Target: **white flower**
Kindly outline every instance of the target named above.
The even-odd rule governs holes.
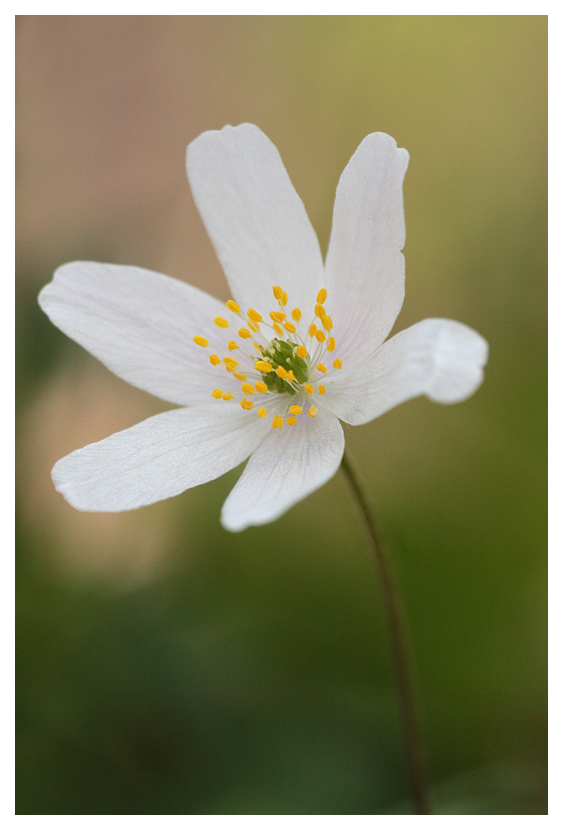
[[[38,298],[51,321],[129,383],[180,406],[68,455],[55,465],[52,475],[56,487],[72,505],[81,510],[122,511],[153,503],[220,476],[251,457],[223,507],[221,521],[231,532],[272,521],[335,475],[343,456],[344,438],[339,419],[350,424],[365,424],[403,401],[424,394],[436,402],[451,403],[465,399],[480,386],[487,357],[487,341],[464,324],[444,319],[426,319],[386,341],[404,298],[404,225],[402,183],[409,156],[390,136],[378,132],[365,137],[344,171],[337,189],[329,251],[324,266],[317,238],[274,145],[256,126],[247,124],[204,133],[187,148],[187,173],[197,205],[226,274],[234,299],[226,304],[187,284],[141,268],[81,262],[62,265]]]

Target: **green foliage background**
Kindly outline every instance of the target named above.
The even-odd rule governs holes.
[[[417,398],[362,428],[346,428],[347,444],[363,472],[402,585],[416,658],[436,811],[444,813],[546,813],[546,78],[547,16],[236,17],[21,17],[17,20],[17,101],[18,621],[18,813],[44,814],[372,814],[409,812],[392,667],[375,572],[355,509],[341,474],[275,524],[229,536],[218,524],[219,509],[238,472],[171,500],[121,517],[77,513],[53,490],[48,471],[59,457],[167,407],[121,382],[52,326],[39,310],[35,296],[57,265],[74,258],[137,264],[185,279],[227,300],[227,287],[190,195],[183,170],[184,146],[202,131],[245,121],[256,122],[277,145],[326,251],[335,186],[348,159],[367,132],[389,132],[412,156],[405,183],[407,295],[395,332],[427,316],[452,317],[477,328],[491,344],[485,384],[467,403],[445,408]]]

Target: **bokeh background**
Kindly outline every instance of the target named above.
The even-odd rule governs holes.
[[[479,330],[491,344],[484,386],[468,402],[448,408],[417,398],[364,427],[346,429],[347,443],[366,480],[404,592],[416,659],[436,811],[443,813],[546,813],[546,16],[194,17],[21,16],[17,20],[17,433],[18,783],[17,812],[31,814],[382,814],[410,812],[402,755],[394,679],[375,571],[357,514],[341,474],[274,524],[232,536],[219,527],[219,510],[238,472],[164,503],[121,515],[78,513],[54,491],[49,469],[61,456],[168,407],[124,383],[53,327],[37,306],[36,295],[58,265],[76,258],[140,265],[180,278],[227,300],[228,288],[191,197],[184,170],[185,145],[203,131],[246,121],[257,123],[277,145],[326,252],[336,183],[351,154],[369,131],[388,131],[412,156],[405,183],[407,294],[394,332],[430,315],[456,318]]]

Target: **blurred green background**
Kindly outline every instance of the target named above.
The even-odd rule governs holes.
[[[63,261],[86,259],[141,265],[186,280],[226,300],[228,288],[189,192],[184,170],[185,145],[205,130],[248,121],[258,124],[276,144],[326,251],[337,178],[360,141],[371,131],[388,131],[412,156],[405,183],[407,292],[395,332],[429,316],[452,317],[478,329],[491,344],[485,384],[470,401],[449,408],[417,398],[361,428],[346,428],[347,443],[367,483],[404,592],[416,659],[437,813],[546,813],[546,80],[547,16],[155,17],[22,16],[17,19],[17,402],[18,813],[38,814],[377,814],[409,812],[392,665],[372,556],[341,474],[274,524],[231,536],[219,526],[219,510],[238,472],[171,500],[124,515],[84,514],[73,510],[53,488],[49,469],[64,454],[169,407],[119,380],[51,325],[36,304],[37,293]]]

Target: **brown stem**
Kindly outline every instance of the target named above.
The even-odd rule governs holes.
[[[390,563],[370,509],[363,489],[346,453],[342,460],[342,469],[347,478],[361,513],[367,531],[372,544],[379,573],[395,662],[400,701],[406,755],[411,793],[418,814],[431,814],[428,796],[425,754],[422,744],[406,631],[406,626],[398,592]]]

